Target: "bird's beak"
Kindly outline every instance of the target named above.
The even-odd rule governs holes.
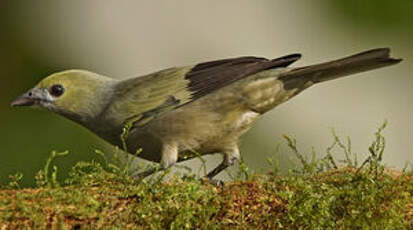
[[[20,96],[14,100],[11,104],[12,107],[25,106],[32,106],[36,104],[41,101],[43,97],[43,93],[42,90],[34,88],[34,89],[29,90],[28,92]]]
[[[32,99],[26,96],[28,95],[25,94],[18,97],[18,98],[14,100],[11,104],[12,107],[23,106],[30,106],[34,105],[35,101]]]

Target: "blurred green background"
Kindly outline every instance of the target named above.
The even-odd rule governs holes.
[[[292,134],[296,136],[301,150],[309,152],[312,146],[321,154],[331,142],[330,128],[335,127],[339,135],[352,137],[354,150],[362,156],[373,137],[373,133],[384,119],[388,119],[390,124],[386,131],[387,141],[387,152],[385,159],[388,165],[400,168],[408,161],[413,161],[411,131],[413,127],[411,120],[413,95],[413,83],[410,64],[413,59],[413,47],[411,43],[413,32],[413,2],[409,0],[314,0],[310,1],[288,0],[273,0],[251,1],[246,0],[210,1],[183,0],[179,1],[114,1],[83,0],[59,1],[3,1],[0,10],[0,23],[1,27],[0,46],[1,81],[0,88],[0,145],[0,183],[7,181],[8,175],[19,171],[24,173],[24,185],[32,185],[33,176],[43,165],[51,150],[70,150],[71,155],[55,160],[63,175],[76,161],[96,158],[92,151],[97,148],[110,152],[111,148],[85,129],[53,114],[41,110],[21,109],[12,109],[9,105],[12,100],[50,73],[71,68],[86,69],[115,78],[124,78],[136,76],[172,66],[181,66],[214,59],[246,55],[256,55],[271,58],[295,52],[302,52],[304,57],[297,65],[303,65],[332,59],[375,47],[392,47],[394,56],[406,59],[401,65],[316,86],[287,103],[266,114],[242,140],[242,151],[245,160],[252,170],[265,171],[268,167],[265,159],[274,155],[278,144],[282,142],[281,134]],[[284,168],[290,167],[288,151],[282,151],[283,155],[277,156]],[[220,156],[211,156],[209,163],[210,168],[219,162]]]

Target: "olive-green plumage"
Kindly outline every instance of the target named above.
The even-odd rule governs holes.
[[[116,80],[83,70],[72,70],[56,73],[46,78],[31,90],[14,101],[13,106],[39,106],[60,114],[84,126],[113,145],[122,145],[120,136],[125,125],[132,125],[126,141],[128,153],[134,153],[140,148],[144,149],[139,157],[156,162],[160,162],[162,168],[166,168],[181,160],[188,159],[197,154],[223,153],[224,161],[207,175],[210,179],[239,158],[238,141],[239,137],[250,128],[252,124],[260,115],[291,98],[303,90],[316,83],[355,73],[398,63],[400,59],[389,58],[389,49],[375,49],[331,62],[299,68],[286,67],[301,57],[298,53],[271,60],[254,57],[244,57],[214,61],[191,66],[166,69],[149,75],[125,80]]]

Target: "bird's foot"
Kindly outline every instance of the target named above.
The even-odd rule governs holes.
[[[154,167],[138,173],[132,177],[137,181],[140,181],[151,175],[152,175],[157,172],[160,171],[158,168]]]
[[[203,183],[207,183],[219,188],[221,188],[223,191],[225,188],[225,182],[221,180],[205,177],[203,178],[201,178],[201,180]]]

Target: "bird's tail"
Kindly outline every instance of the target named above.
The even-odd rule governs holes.
[[[302,89],[309,85],[316,83],[330,80],[361,72],[379,68],[399,63],[402,59],[390,58],[390,48],[379,48],[356,54],[351,56],[336,60],[319,64],[302,67],[293,69],[285,73],[278,78],[280,80],[284,83],[284,89],[288,90],[297,88]]]

